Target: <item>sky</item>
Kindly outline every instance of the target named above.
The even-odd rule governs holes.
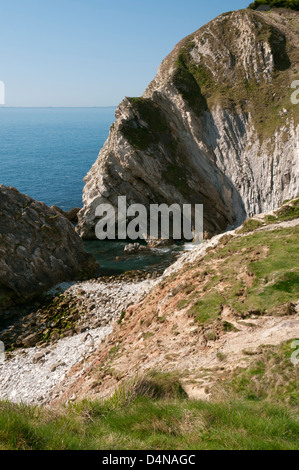
[[[247,7],[251,0],[78,0],[0,0],[0,79],[5,85],[5,106],[36,107],[70,107],[115,106],[126,96],[140,96],[154,77],[161,62],[180,40],[223,12],[235,10]]]

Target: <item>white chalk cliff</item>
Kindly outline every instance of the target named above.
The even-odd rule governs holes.
[[[142,203],[147,207],[153,203],[204,203],[205,230],[213,234],[218,233],[243,221],[245,217],[277,208],[283,201],[299,196],[299,105],[291,103],[292,83],[299,78],[299,12],[276,8],[268,12],[256,12],[248,9],[221,15],[179,43],[172,52],[162,63],[155,78],[146,90],[142,98],[125,98],[116,111],[116,121],[111,127],[110,134],[95,163],[86,177],[83,198],[84,206],[79,215],[78,233],[85,238],[94,238],[95,208],[101,203],[109,203],[117,207],[117,197],[126,195],[128,203]]]

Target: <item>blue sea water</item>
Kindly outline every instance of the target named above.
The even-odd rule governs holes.
[[[110,126],[115,119],[114,115],[115,107],[101,108],[0,108],[0,184],[16,187],[19,191],[50,206],[55,204],[65,210],[75,207],[82,207],[82,192],[84,185],[83,179],[97,158],[98,154],[108,135]],[[102,274],[121,273],[130,270],[141,269],[145,270],[157,267],[165,267],[169,265],[180,248],[176,247],[172,249],[156,250],[151,253],[140,254],[136,256],[124,257],[124,242],[92,241],[85,243],[86,250],[94,255],[100,264]]]
[[[115,119],[114,114],[115,108],[111,107],[103,108],[8,108],[2,107],[0,111],[0,184],[16,187],[21,192],[48,205],[56,205],[66,210],[76,207],[82,207],[82,201],[83,179],[97,158],[99,152],[108,136],[110,126]]]

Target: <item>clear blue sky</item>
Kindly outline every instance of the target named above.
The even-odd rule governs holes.
[[[0,80],[4,81],[6,86],[6,106],[103,106],[116,105],[126,96],[139,96],[153,78],[161,61],[173,48],[178,41],[221,13],[246,7],[251,0],[73,0],[0,0]]]

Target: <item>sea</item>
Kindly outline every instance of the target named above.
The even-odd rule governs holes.
[[[110,126],[115,119],[115,107],[75,108],[20,108],[0,107],[0,184],[14,187],[33,198],[50,206],[55,205],[65,210],[77,207],[82,207],[82,192],[84,185],[83,179],[97,158],[100,150],[108,137]],[[124,247],[127,242],[101,241],[85,241],[86,250],[94,255],[101,266],[100,273],[105,275],[112,274],[118,274],[134,270],[149,270],[162,269],[168,266],[182,249],[181,246],[154,250],[150,253],[144,253],[132,256],[124,256]]]

